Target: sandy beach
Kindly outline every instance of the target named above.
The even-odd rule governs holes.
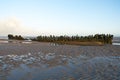
[[[68,45],[56,45],[52,43],[32,42],[34,43],[0,43],[0,80],[119,80],[120,78],[120,46],[111,45],[97,46],[88,46]]]
[[[80,46],[76,45],[78,46],[74,45],[55,45],[54,43],[36,42],[31,43],[31,42],[29,43],[0,43],[0,55],[8,55],[12,54],[19,55],[30,53],[33,54],[35,53],[42,52],[46,54],[49,53],[55,53],[59,55],[61,54],[62,56],[62,54],[67,55],[77,56],[78,55],[85,55],[90,57],[103,56],[120,56],[120,46],[115,45],[111,45],[97,46]]]

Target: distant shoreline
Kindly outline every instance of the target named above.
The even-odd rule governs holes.
[[[103,46],[103,45],[106,45],[103,42],[100,42],[100,41],[45,41],[45,42],[47,42],[47,43],[54,43],[54,44],[65,44],[65,45],[81,45],[81,46]],[[26,37],[26,39],[28,39],[28,40],[15,40],[14,39],[12,40],[12,39],[8,39],[8,37],[7,36],[0,36],[0,43],[38,43],[38,42],[44,42],[44,41],[32,41],[32,40],[30,40],[31,37]],[[117,45],[118,44],[119,45],[120,44],[120,37],[115,37],[113,38],[112,43],[113,45]],[[25,37],[24,37],[25,38]]]
[[[86,46],[102,46],[105,45],[101,42],[94,42],[96,41],[90,42],[83,42],[71,41],[67,41],[63,42],[65,41],[61,42],[40,42],[36,41],[22,40],[14,40],[4,39],[0,39],[0,45],[2,42],[2,44],[6,43],[4,44],[9,43],[11,43],[16,44],[14,43],[28,44],[41,43],[50,43],[56,45],[73,45]],[[110,45],[120,45],[120,42],[119,41],[115,42],[115,41]]]
[[[66,42],[62,41],[58,41],[60,42],[46,42],[47,43],[48,43],[61,44],[59,45],[63,44],[70,45],[75,45],[88,46],[102,46],[105,45],[101,42],[94,42],[96,41],[90,42],[85,42],[71,41],[64,41]],[[4,39],[0,39],[0,43],[40,43],[38,41],[34,41],[22,40],[14,40]],[[41,42],[44,43],[45,43],[45,42]]]

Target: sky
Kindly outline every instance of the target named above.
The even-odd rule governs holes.
[[[120,0],[0,0],[0,35],[5,35],[12,34],[28,36],[48,35],[90,35],[99,33],[99,34],[103,33],[104,34],[112,34],[116,36],[120,36]]]

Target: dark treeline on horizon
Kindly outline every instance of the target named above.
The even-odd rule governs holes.
[[[79,35],[73,36],[65,36],[67,35],[61,36],[56,36],[52,35],[48,36],[39,36],[36,38],[32,40],[34,40],[44,42],[51,42],[64,41],[77,41],[84,42],[88,41],[86,42],[95,41],[101,42],[107,44],[111,44],[112,43],[113,35],[109,34],[104,35],[106,34],[94,34],[96,35],[82,36],[77,36]]]
[[[105,44],[112,44],[113,35],[109,34],[94,34],[96,35],[82,36],[77,36],[79,35],[73,36],[66,36],[68,35],[61,36],[63,35],[59,36],[53,36],[55,35],[46,36],[38,36],[34,38],[30,39],[33,41],[46,42],[61,42],[70,41],[85,42],[95,42],[95,41],[104,43]],[[17,35],[13,36],[14,35],[10,34],[8,35],[8,39],[22,40],[26,40],[20,35],[18,37]]]
[[[8,34],[8,39],[19,40],[26,40],[20,35],[15,35],[15,36],[11,34]]]

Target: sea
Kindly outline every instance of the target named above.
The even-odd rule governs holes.
[[[0,36],[0,39],[8,39],[8,37],[6,36]]]
[[[112,45],[120,45],[120,37],[114,37],[112,43]]]

